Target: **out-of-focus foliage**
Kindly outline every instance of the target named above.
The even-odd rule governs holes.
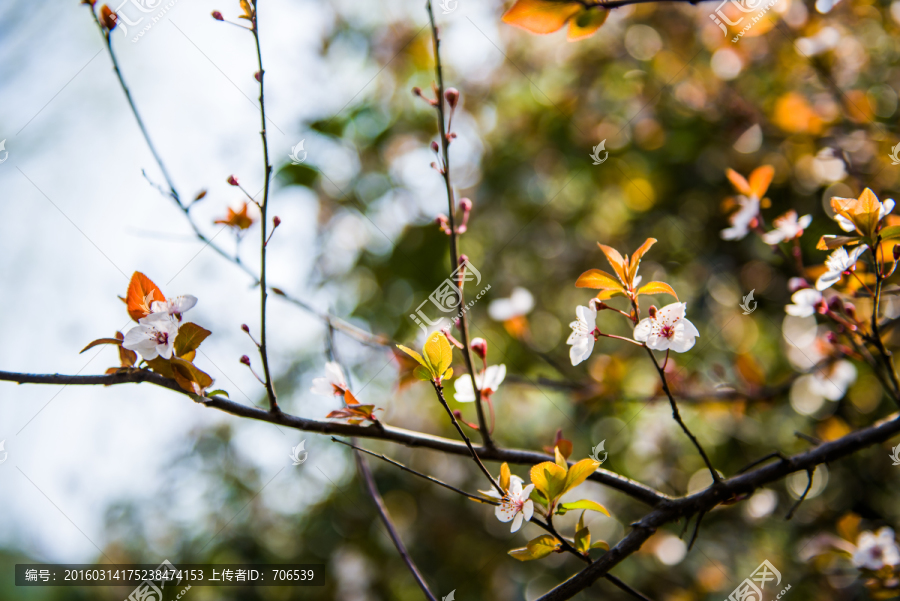
[[[499,23],[505,6],[495,6],[493,30],[478,27],[459,12],[438,17],[446,36],[470,37],[486,55],[464,70],[445,44],[445,82],[461,90],[450,169],[459,194],[475,204],[461,248],[492,289],[469,313],[472,333],[489,341],[489,361],[506,365],[510,376],[494,398],[499,444],[538,450],[550,445],[558,427],[574,445],[573,460],[584,459],[602,439],[610,456],[603,467],[679,496],[709,484],[702,460],[673,420],[644,349],[601,338],[588,361],[573,369],[568,360],[567,325],[593,294],[574,285],[580,273],[606,264],[598,243],[632,250],[649,237],[659,240],[640,266],[644,281],[667,281],[675,290],[701,334],[692,352],[671,356],[666,370],[686,421],[725,476],[775,449],[789,455],[810,448],[795,432],[828,441],[888,414],[892,409],[871,370],[856,361],[857,379],[839,401],[816,397],[792,383],[816,325],[784,314],[793,265],[753,235],[737,242],[720,239],[734,190],[724,174],[729,166],[743,175],[766,163],[776,170],[762,211],[768,221],[791,209],[814,217],[800,244],[806,265],[821,264],[828,254],[814,247],[821,235],[835,233],[830,197],[856,197],[868,185],[883,199],[897,194],[900,168],[891,164],[900,86],[900,4],[844,0],[822,15],[810,1],[779,0],[771,13],[736,44],[708,19],[712,5],[646,4],[614,9],[596,35],[572,44],[561,33],[540,37]],[[424,338],[409,315],[451,271],[448,241],[433,220],[447,205],[428,147],[437,134],[433,111],[409,92],[413,86],[430,89],[433,64],[425,14],[395,22],[355,20],[348,4],[321,50],[328,61],[332,49],[361,45],[380,73],[348,109],[310,124],[312,138],[342,148],[359,162],[351,176],[336,184],[328,162],[280,166],[278,183],[312,188],[321,199],[318,282],[342,293],[341,313],[377,333],[419,349]],[[387,538],[370,501],[349,468],[341,482],[316,481],[327,491],[307,512],[276,511],[254,500],[265,482],[225,429],[198,433],[193,447],[174,463],[177,474],[166,498],[136,499],[108,509],[109,556],[118,561],[155,561],[161,552],[178,562],[325,562],[332,579],[325,589],[192,589],[190,599],[419,599],[421,594]],[[681,523],[664,528],[613,573],[652,598],[683,601],[724,598],[765,558],[779,568],[793,599],[862,598],[864,588],[852,568],[804,560],[806,543],[852,519],[864,529],[900,524],[897,475],[886,444],[817,470],[808,498],[789,522],[783,518],[807,484],[803,473],[705,516],[695,548],[687,554]],[[379,486],[413,556],[436,593],[468,600],[533,599],[582,567],[576,559],[559,555],[522,565],[506,553],[542,532],[529,523],[514,535],[484,507],[371,459]],[[360,400],[388,408],[384,422],[455,437],[429,384],[405,377],[404,386],[387,399],[353,388]],[[469,459],[363,441],[364,445],[469,490],[485,485]],[[594,539],[615,543],[647,507],[589,481],[580,490],[611,510],[584,517]],[[535,309],[503,323],[489,319],[488,302],[508,296],[516,286],[531,291]],[[54,599],[96,598],[90,590],[45,589],[28,595],[1,584],[3,598]],[[196,519],[188,525],[168,522],[165,503],[184,495],[196,499]],[[368,348],[353,355],[356,365],[400,365],[388,349]],[[280,400],[288,411],[300,406],[294,373],[285,376]],[[578,598],[626,598],[624,593],[602,582]],[[630,336],[622,321],[601,313],[604,331]],[[604,139],[609,160],[592,166],[591,150]],[[744,316],[739,303],[753,289],[759,309]],[[558,520],[571,532],[581,513],[574,510]],[[453,402],[449,404],[473,422],[473,407]],[[296,365],[306,371],[322,363],[303,356]],[[672,300],[663,294],[641,302],[661,306]],[[900,315],[892,296],[885,311]],[[511,468],[526,477],[527,466]]]

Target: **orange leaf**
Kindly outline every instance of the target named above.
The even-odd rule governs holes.
[[[734,170],[730,168],[726,170],[726,176],[738,192],[746,196],[752,196],[753,192],[751,186],[743,176]]]
[[[610,11],[600,8],[595,8],[591,9],[585,8],[573,18],[569,22],[567,34],[567,39],[571,42],[577,41],[588,37],[594,34],[604,23]]]
[[[546,34],[554,32],[563,27],[567,21],[582,9],[581,5],[577,2],[565,2],[550,0],[517,0],[513,6],[503,15],[502,19],[505,23],[516,26],[535,34]]]
[[[655,282],[649,282],[640,288],[637,293],[639,295],[643,294],[647,295],[666,294],[670,294],[678,300],[677,295],[672,287],[666,283],[653,281]]]
[[[612,275],[597,269],[592,269],[583,273],[576,282],[576,287],[583,288],[588,288],[604,290],[615,290],[624,292],[624,288]]]
[[[610,299],[620,295],[625,297],[625,292],[621,290],[604,290],[597,294],[595,298],[601,301]]]
[[[83,349],[78,353],[80,354],[96,346],[104,344],[110,344],[121,345],[122,341],[116,338],[103,338],[92,341]]]
[[[126,298],[127,310],[129,314],[134,321],[138,321],[142,318],[150,314],[150,304],[155,301],[167,302],[161,290],[146,276],[140,272],[135,272],[132,277],[128,287]]]
[[[749,180],[749,184],[752,194],[759,199],[763,198],[774,176],[774,168],[769,165],[763,165],[754,170],[751,174]]]
[[[230,208],[227,209],[227,213],[225,218],[221,218],[214,221],[215,224],[221,224],[229,226],[239,230],[245,230],[251,227],[256,220],[256,218],[248,214],[249,203],[244,202],[241,208],[237,212]]]
[[[629,281],[633,282],[638,270],[639,265],[643,255],[658,241],[653,238],[648,238],[633,254],[628,264],[628,271]]]
[[[599,248],[603,251],[618,277],[623,284],[628,281],[627,278],[627,264],[619,252],[611,247],[598,243]]]

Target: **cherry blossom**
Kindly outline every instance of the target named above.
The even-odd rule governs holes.
[[[655,315],[641,320],[634,329],[634,339],[645,343],[647,347],[656,350],[673,350],[680,353],[690,350],[694,345],[699,332],[693,324],[685,318],[686,303],[673,303],[656,311]]]
[[[589,357],[593,349],[595,341],[596,319],[597,311],[592,300],[588,306],[578,306],[576,309],[577,320],[570,323],[572,332],[567,340],[567,344],[572,345],[570,352],[570,358],[573,366],[577,365]]]
[[[517,532],[521,527],[524,521],[530,521],[533,515],[533,502],[529,497],[534,488],[534,484],[523,487],[524,481],[519,476],[511,475],[509,488],[506,497],[501,497],[497,491],[493,489],[489,491],[479,491],[488,496],[501,499],[501,504],[495,508],[495,516],[502,522],[513,521],[511,532]]]
[[[501,322],[510,320],[527,314],[534,308],[534,300],[533,295],[526,289],[521,287],[517,287],[513,289],[510,297],[495,300],[490,303],[488,307],[488,312],[491,319]]]
[[[496,391],[505,378],[506,372],[506,367],[504,364],[488,366],[482,373],[477,373],[475,377],[475,382],[481,392],[483,397],[488,397]],[[455,382],[455,392],[454,397],[457,402],[474,402],[476,399],[474,389],[472,385],[472,379],[468,373],[459,377]]]
[[[853,269],[860,256],[869,248],[864,244],[857,247],[849,253],[843,246],[836,250],[825,260],[825,264],[827,271],[817,280],[816,287],[820,292],[832,286],[839,281],[844,273]]]
[[[720,232],[721,237],[726,240],[738,240],[743,238],[748,234],[751,227],[758,217],[760,208],[760,200],[755,196],[749,197],[741,195],[737,197],[737,201],[741,208],[729,217],[730,227],[725,229]]]
[[[875,571],[879,570],[885,566],[895,566],[900,565],[900,550],[895,540],[894,530],[884,526],[875,533],[868,531],[861,533],[858,538],[856,550],[853,554],[852,561],[855,567]]]
[[[812,315],[817,311],[817,307],[823,300],[823,296],[821,292],[815,289],[809,288],[805,288],[795,292],[791,298],[793,303],[785,306],[786,313],[792,316],[801,317],[808,317]]]
[[[844,397],[848,389],[857,380],[857,368],[848,360],[838,360],[830,366],[816,371],[808,383],[809,389],[813,393],[832,401],[837,401]]]
[[[151,313],[160,313],[164,312],[180,320],[183,313],[187,312],[197,304],[198,300],[195,296],[189,295],[183,295],[168,299],[167,302],[155,301],[150,304]]]
[[[763,241],[768,244],[773,245],[799,237],[812,221],[812,216],[808,215],[798,218],[797,212],[792,210],[773,220],[774,230],[768,232],[762,236]]]
[[[312,383],[311,392],[319,395],[326,396],[336,395],[341,396],[348,390],[348,386],[340,365],[335,362],[327,362],[325,366],[326,376],[321,378],[315,378]]]
[[[166,312],[158,312],[147,315],[139,320],[139,325],[131,329],[125,335],[121,345],[126,349],[138,352],[144,360],[149,361],[161,357],[168,360],[173,356],[174,345],[180,325]]]

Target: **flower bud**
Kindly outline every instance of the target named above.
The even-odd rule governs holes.
[[[841,300],[838,296],[834,296],[829,300],[827,305],[829,310],[835,312],[839,311],[843,308],[843,304]]]
[[[86,4],[91,6],[92,8],[97,0],[82,0],[82,4]]]
[[[233,186],[237,186],[239,185],[238,181],[234,175],[230,175],[227,180],[227,183]]]
[[[468,258],[466,254],[461,254],[458,259],[458,265],[462,266],[463,265],[468,262]]]
[[[221,12],[217,11],[214,11],[211,13],[213,18],[218,21],[224,21],[224,18]]]
[[[422,97],[422,89],[416,86],[412,88],[412,93],[415,95],[413,96]]]
[[[449,105],[451,109],[455,109],[457,105],[459,98],[459,91],[455,88],[451,88],[445,89],[444,96]]]
[[[855,306],[851,303],[844,303],[844,309],[845,313],[852,319],[856,319],[856,313]]]
[[[281,220],[278,216],[274,216],[273,219],[273,227],[276,228],[281,224]]]
[[[827,337],[828,342],[832,344],[837,344],[838,340],[838,338],[835,332],[828,332]]]
[[[486,340],[480,337],[472,340],[470,344],[472,351],[476,353],[483,361],[486,357],[487,349],[488,345]]]
[[[462,419],[462,412],[459,410],[453,410],[453,414],[454,416],[457,420]]]
[[[437,142],[436,141],[432,141],[431,143],[431,147],[432,151],[437,153],[439,150],[439,146]]]
[[[247,355],[243,355],[240,359],[240,363],[247,365],[249,368],[250,364],[250,359]]]
[[[651,305],[648,310],[648,314],[650,318],[655,319],[657,315],[657,309],[655,306]]]
[[[101,8],[99,18],[101,23],[104,28],[110,31],[114,29],[117,23],[118,17],[116,13],[109,8],[109,6],[104,4]]]
[[[262,71],[257,71],[256,73],[255,71],[254,78],[257,80],[255,81],[261,82],[262,78]]]
[[[243,324],[242,323],[241,328],[244,332],[249,334],[250,332],[249,326],[247,324]]]
[[[460,201],[460,207],[464,212],[468,212],[472,210],[473,202],[468,198],[462,198]]]

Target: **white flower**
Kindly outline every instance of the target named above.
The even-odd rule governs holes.
[[[794,293],[791,298],[793,304],[786,305],[785,310],[787,314],[798,317],[808,317],[812,315],[816,312],[816,305],[822,301],[823,297],[820,291],[810,288],[804,288]]]
[[[503,363],[499,365],[492,365],[486,368],[483,373],[477,373],[475,377],[475,382],[483,396],[489,396],[497,390],[505,378],[506,372],[506,367]],[[454,397],[457,402],[474,402],[476,399],[474,389],[472,385],[472,380],[469,373],[459,377],[455,382],[455,392]]]
[[[170,298],[164,303],[160,301],[155,301],[151,303],[150,308],[152,313],[160,313],[165,312],[172,316],[180,319],[182,314],[194,307],[197,303],[198,299],[191,295],[183,295],[178,297]]]
[[[634,339],[645,343],[647,347],[656,350],[666,350],[670,349],[680,353],[690,350],[695,345],[695,338],[699,336],[699,332],[693,324],[685,318],[686,303],[674,303],[657,310],[655,317],[649,317],[640,321],[634,330]]]
[[[729,219],[731,227],[725,229],[720,232],[721,237],[726,240],[736,240],[744,238],[749,231],[751,223],[756,219],[759,214],[760,203],[758,198],[754,196],[749,197],[743,196],[738,196],[737,200],[741,208],[735,213],[731,215]]]
[[[821,291],[826,289],[838,282],[841,278],[843,273],[853,268],[861,255],[868,249],[868,245],[860,245],[848,254],[847,250],[843,247],[839,248],[826,259],[825,264],[827,272],[820,276],[816,284],[816,288]]]
[[[900,549],[896,543],[893,530],[884,526],[875,533],[868,531],[861,533],[858,538],[856,551],[853,553],[852,560],[855,567],[876,571],[887,565],[892,566],[900,565]]]
[[[895,207],[895,201],[892,199],[887,199],[883,202],[877,201],[879,206],[878,221],[882,220],[886,215],[892,212]],[[844,232],[852,232],[856,230],[855,225],[848,219],[841,215],[837,214],[833,217]]]
[[[847,389],[857,380],[857,368],[849,361],[840,359],[827,368],[823,368],[814,373],[809,383],[809,390],[813,393],[832,401],[837,401],[845,396]]]
[[[480,492],[490,497],[503,499],[500,505],[495,507],[495,516],[502,522],[513,521],[511,532],[515,532],[520,529],[524,521],[530,521],[533,515],[533,501],[528,498],[534,488],[533,483],[523,488],[524,481],[519,476],[511,475],[509,489],[504,500],[495,489]]]
[[[763,241],[770,245],[774,245],[784,241],[788,241],[798,237],[811,222],[812,216],[808,215],[798,218],[796,211],[791,210],[772,221],[775,229],[767,233],[762,236]]]
[[[513,288],[510,298],[503,298],[492,301],[488,307],[488,312],[491,319],[501,322],[516,318],[527,314],[534,308],[534,299],[531,293],[527,289],[520,287]]]
[[[179,329],[178,323],[166,312],[160,312],[150,314],[139,320],[139,325],[131,329],[125,334],[122,345],[126,349],[138,352],[146,360],[152,360],[158,357],[170,359],[173,354],[175,340]]]
[[[324,396],[341,395],[349,389],[346,380],[338,363],[334,362],[327,362],[325,366],[326,377],[319,378],[315,378],[312,383],[311,392]]]
[[[590,356],[595,342],[594,333],[596,329],[596,321],[597,311],[594,307],[593,302],[590,302],[588,306],[578,306],[576,309],[577,320],[570,323],[570,326],[573,331],[568,338],[566,343],[573,346],[570,350],[570,358],[573,366],[577,365]]]

